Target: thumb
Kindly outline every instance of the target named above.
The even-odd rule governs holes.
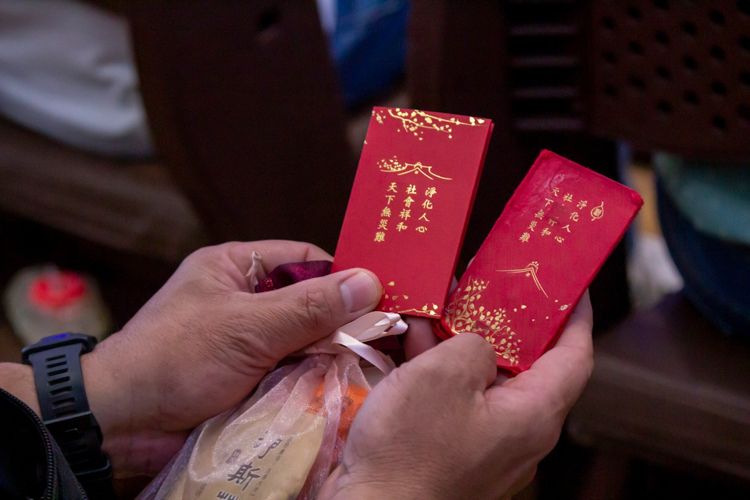
[[[363,269],[351,269],[322,277],[306,280],[278,290],[253,295],[259,319],[262,323],[259,330],[266,352],[277,361],[289,354],[303,348],[313,342],[330,334],[338,328],[372,310],[377,306],[383,292],[378,278],[372,273]]]
[[[462,391],[484,391],[495,379],[497,372],[497,358],[494,350],[489,343],[480,336],[472,333],[464,333],[447,340],[419,355],[398,369],[405,367],[421,376],[419,383],[424,384],[424,380],[429,380],[428,384],[433,388],[440,387],[443,392],[458,389]],[[401,379],[408,379],[406,375]]]

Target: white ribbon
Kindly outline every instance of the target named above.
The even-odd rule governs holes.
[[[339,328],[332,334],[308,346],[303,352],[307,354],[323,353],[328,354],[338,354],[352,351],[387,375],[396,367],[391,358],[374,348],[364,343],[382,337],[401,334],[405,332],[408,326],[401,318],[399,314],[373,311]]]
[[[252,256],[252,263],[251,267],[247,273],[246,278],[249,283],[250,287],[250,293],[255,293],[255,287],[259,284],[258,275],[260,269],[262,264],[262,260],[261,256],[257,252],[253,251]]]

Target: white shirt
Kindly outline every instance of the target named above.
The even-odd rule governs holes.
[[[144,109],[138,88],[138,81],[130,43],[130,35],[126,19],[83,2],[71,0],[0,0],[0,114],[23,125],[63,142],[94,152],[108,155],[141,156],[150,155],[153,151]]]
[[[126,18],[78,0],[0,0],[0,114],[25,126],[65,143],[96,153],[121,156],[147,156],[154,153],[144,108],[139,91],[137,73],[132,52],[129,28]],[[317,0],[322,27],[329,36],[335,29],[337,10],[336,0]]]

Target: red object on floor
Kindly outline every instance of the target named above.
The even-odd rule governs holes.
[[[40,308],[49,309],[55,309],[69,305],[81,298],[86,292],[86,284],[83,278],[76,273],[64,271],[56,271],[41,275],[32,282],[29,288],[29,297],[31,302]]]

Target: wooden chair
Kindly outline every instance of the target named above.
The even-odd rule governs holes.
[[[704,3],[692,2],[574,2],[414,0],[411,27],[412,47],[409,81],[415,107],[490,117],[497,123],[467,238],[467,257],[473,254],[541,147],[548,148],[616,178],[615,140],[628,141],[641,151],[663,150],[694,159],[747,161],[750,157],[750,9],[747,2]],[[569,418],[568,432],[575,442],[599,449],[600,465],[626,467],[632,457],[727,473],[741,480],[750,479],[750,349],[726,338],[705,322],[681,295],[668,297],[654,309],[633,314],[614,329],[610,328],[628,312],[624,252],[614,254],[591,287],[597,330],[610,330],[595,337],[596,366],[591,381]],[[615,498],[623,493],[618,482],[604,486],[595,476],[605,469],[595,466],[585,489],[590,498]],[[627,474],[610,470],[611,477],[623,479]]]
[[[343,109],[340,103],[336,77],[314,3],[282,0],[212,2],[204,0],[141,0],[127,4],[144,99],[158,150],[182,190],[190,197],[215,240],[276,238],[310,241],[333,253],[343,218],[356,166],[347,142]]]
[[[683,295],[669,296],[651,310],[637,312],[613,330],[595,339],[595,369],[588,387],[569,417],[568,430],[576,442],[597,447],[601,464],[628,466],[627,457],[642,457],[686,470],[716,471],[748,482],[750,475],[750,347],[725,337],[701,317]],[[648,4],[633,2],[592,2],[589,53],[590,94],[588,129],[593,133],[625,139],[639,149],[668,151],[686,158],[708,161],[750,161],[750,23],[750,8],[743,2],[700,4],[655,1]],[[624,494],[617,483],[608,485],[609,492],[597,491],[596,467],[588,482],[588,495],[615,498]],[[626,477],[615,472],[612,477]]]
[[[411,5],[410,50],[407,72],[413,107],[490,118],[496,123],[461,256],[464,264],[476,253],[512,194],[542,149],[549,149],[612,178],[618,178],[616,142],[589,135],[584,128],[586,120],[584,101],[587,90],[585,7],[577,2],[513,2],[442,0],[413,0]],[[605,329],[625,317],[630,308],[625,270],[626,248],[622,243],[616,249],[592,285],[591,293],[598,329]]]

